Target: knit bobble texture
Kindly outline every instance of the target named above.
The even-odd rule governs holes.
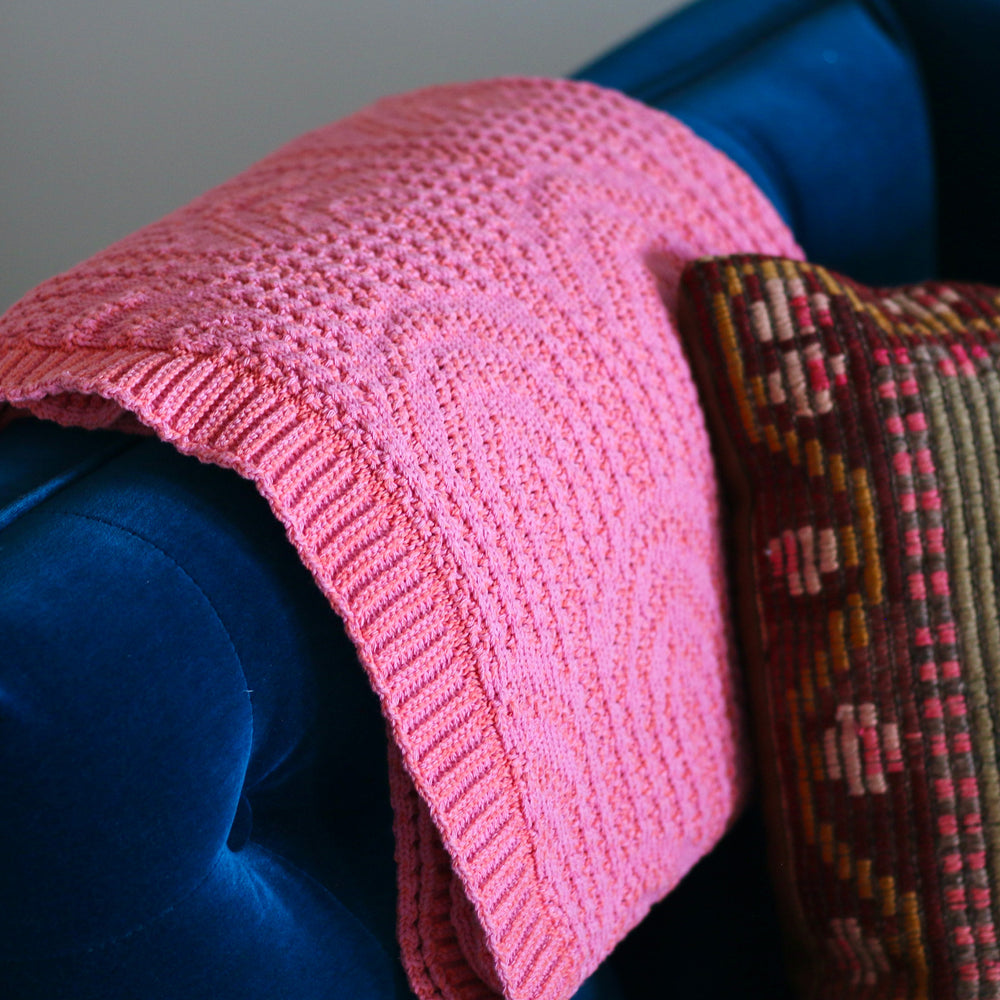
[[[196,201],[33,290],[0,321],[0,423],[24,410],[62,423],[151,430],[186,453],[232,468],[255,482],[350,633],[387,717],[399,874],[399,936],[411,984],[421,998],[563,1000],[722,834],[744,800],[748,774],[729,638],[715,473],[698,398],[674,329],[675,288],[683,265],[697,256],[741,251],[800,256],[773,208],[740,170],[674,119],[593,85],[541,79],[504,79],[434,88],[385,99],[340,122],[306,134]]]

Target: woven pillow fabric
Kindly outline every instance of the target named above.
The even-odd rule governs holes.
[[[967,998],[1000,996],[997,936],[1000,877],[1000,622],[997,611],[1000,534],[1000,292],[985,287],[936,284],[871,290],[814,265],[755,255],[701,260],[687,269],[682,280],[682,324],[731,494],[743,643],[748,659],[774,869],[784,908],[793,975],[805,996],[845,998]]]

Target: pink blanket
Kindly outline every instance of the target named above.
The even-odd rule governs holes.
[[[799,256],[795,243],[769,204],[741,171],[671,117],[585,83],[512,79],[435,88],[388,99],[294,141],[226,184],[34,290],[0,320],[0,399],[61,423],[150,430],[200,459],[232,468],[256,482],[355,642],[388,721],[399,874],[399,935],[411,982],[421,998],[566,998],[640,919],[720,837],[742,804],[749,774],[728,634],[715,473],[696,392],[674,330],[675,285],[684,263],[700,255],[746,251]]]

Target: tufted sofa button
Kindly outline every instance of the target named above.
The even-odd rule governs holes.
[[[381,716],[343,629],[254,487],[227,470],[205,466],[153,439],[134,440],[113,432],[81,432],[25,419],[0,432],[0,860],[0,900],[17,902],[0,908],[0,996],[5,1000],[278,1000],[331,1000],[340,996],[395,1000],[410,995],[396,953],[391,829]],[[369,793],[377,783],[386,807],[373,820],[386,842],[364,833],[366,852],[350,851],[363,809],[330,786],[347,744],[357,749],[359,731],[371,735],[358,759],[372,764],[346,768]],[[323,727],[331,742],[319,752],[311,737],[320,706],[346,714],[345,723]],[[335,842],[327,812],[349,801],[346,843]],[[346,695],[357,689],[369,696],[367,716]],[[297,836],[312,811],[321,829]],[[322,699],[312,674],[325,672]]]
[[[234,852],[242,850],[249,840],[252,831],[253,817],[251,805],[245,793],[242,793],[238,802],[232,826],[227,839],[227,847]]]

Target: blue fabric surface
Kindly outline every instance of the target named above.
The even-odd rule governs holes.
[[[936,272],[934,179],[930,129],[917,62],[898,20],[886,3],[851,0],[700,0],[580,70],[576,76],[613,88],[675,115],[745,169],[781,213],[810,259],[874,285],[923,280]]]
[[[4,997],[406,997],[394,943],[394,874],[383,733],[379,710],[341,627],[254,488],[231,472],[202,465],[159,442],[23,422],[0,433],[0,773],[0,899],[18,904],[0,907],[0,990]]]

